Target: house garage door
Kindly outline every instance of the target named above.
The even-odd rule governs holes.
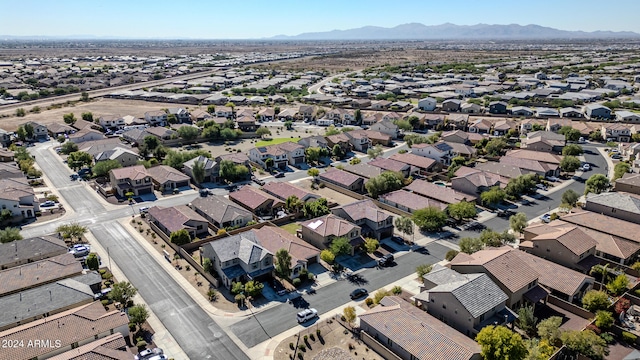
[[[152,189],[150,188],[142,188],[144,189],[139,189],[138,192],[139,195],[148,194],[152,193]]]

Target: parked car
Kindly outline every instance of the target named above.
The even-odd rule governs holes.
[[[282,172],[276,172],[274,175],[275,178],[282,178],[286,175]]]
[[[545,190],[546,192],[547,188],[544,184],[537,184],[536,187],[537,188],[541,190]]]
[[[88,245],[77,244],[75,245],[69,249],[69,253],[73,254],[76,258],[84,257],[89,255],[90,251],[90,249]]]
[[[51,207],[55,206],[55,202],[50,200],[45,201],[44,203],[40,204],[40,207]]]
[[[394,261],[394,257],[393,254],[386,254],[377,260],[378,265],[381,266],[387,266],[391,265]]]
[[[265,186],[265,181],[262,180],[257,178],[258,177],[252,176],[252,181],[259,185],[263,186],[264,184]]]
[[[616,153],[610,157],[613,159],[617,159],[618,160],[622,158],[622,156],[618,153]]]
[[[543,222],[548,223],[551,221],[550,216],[551,218],[550,214],[547,213],[547,214],[542,215],[540,218]]]
[[[507,218],[515,214],[516,213],[510,210],[508,210],[501,209],[497,211],[497,216],[499,217],[503,217]]]
[[[209,190],[207,189],[201,189],[200,188],[199,193],[201,197],[205,197],[209,195]]]
[[[318,316],[318,314],[317,310],[313,308],[309,308],[297,313],[296,318],[298,323],[303,323]]]
[[[392,241],[401,245],[404,245],[404,239],[402,237],[396,236],[392,236],[391,239]]]
[[[584,137],[580,137],[578,140],[579,145],[580,144],[582,144],[586,143],[586,141]]]
[[[368,295],[368,291],[366,289],[362,288],[357,288],[350,293],[350,298],[353,300],[359,298],[364,297]]]
[[[139,213],[144,214],[148,213],[149,207],[145,206],[144,207],[140,207],[139,209]]]
[[[590,164],[586,163],[582,165],[582,171],[587,171],[591,170],[591,168]]]
[[[549,176],[545,178],[549,181],[556,182],[560,180],[560,179],[554,176]]]

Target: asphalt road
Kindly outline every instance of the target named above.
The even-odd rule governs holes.
[[[433,264],[441,260],[450,249],[437,243],[431,243],[426,247],[431,255],[413,252],[397,257],[394,265],[384,269],[369,268],[357,273],[367,282],[362,284],[353,283],[347,280],[338,281],[332,284],[319,289],[315,295],[303,295],[303,299],[307,302],[309,307],[316,308],[321,315],[350,301],[349,294],[356,288],[362,287],[372,292],[402,278],[414,273],[417,266],[423,264]],[[248,347],[252,347],[296,326],[296,313],[307,307],[296,308],[293,304],[284,303],[254,315],[232,325],[230,330]],[[311,327],[319,320],[315,319],[304,324],[305,327]]]

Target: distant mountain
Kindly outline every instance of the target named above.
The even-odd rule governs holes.
[[[371,26],[345,30],[336,30],[325,32],[304,33],[293,36],[280,35],[270,38],[277,40],[476,40],[516,40],[521,39],[525,40],[544,39],[589,39],[612,38],[640,38],[640,34],[627,31],[623,32],[601,31],[590,32],[561,30],[537,25],[520,25],[516,24],[502,25],[479,24],[467,26],[448,23],[430,26],[418,23],[409,23],[390,28]]]

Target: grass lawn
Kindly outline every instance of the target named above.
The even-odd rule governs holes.
[[[270,145],[283,143],[286,142],[297,142],[295,141],[300,139],[282,138],[273,138],[275,139],[267,140],[263,140],[256,143],[255,146],[258,147]]]
[[[294,235],[296,235],[296,231],[300,228],[300,225],[299,224],[294,222],[283,226],[281,226],[281,228],[290,233]]]

